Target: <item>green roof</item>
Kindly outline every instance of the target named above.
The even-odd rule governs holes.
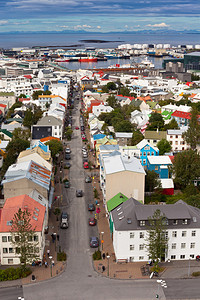
[[[114,196],[114,197],[107,201],[107,208],[109,212],[111,211],[124,202],[128,200],[128,198],[124,195],[122,193],[118,193],[118,194]]]
[[[145,139],[150,139],[157,140],[166,139],[167,132],[165,131],[157,131],[159,132],[155,131],[150,131],[146,130],[145,133]]]
[[[127,150],[133,150],[137,149],[137,146],[123,146],[122,149]]]
[[[149,108],[154,108],[156,106],[157,102],[149,101],[145,102],[151,107]]]
[[[14,92],[0,92],[0,96],[14,96],[15,95]]]
[[[171,116],[173,112],[164,111],[161,113],[164,119],[165,120],[167,120],[171,119]]]
[[[0,133],[2,133],[6,135],[11,138],[13,137],[11,136],[13,136],[11,132],[5,129],[0,129]]]

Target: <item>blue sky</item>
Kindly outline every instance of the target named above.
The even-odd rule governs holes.
[[[182,30],[187,29],[191,29],[200,30],[200,24],[199,20],[200,12],[200,0],[119,0],[29,0],[0,0],[0,32],[17,31],[41,31],[81,30],[102,32],[113,31],[128,31],[149,29],[153,30],[162,29]]]

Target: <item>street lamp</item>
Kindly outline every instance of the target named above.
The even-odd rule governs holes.
[[[57,234],[55,233],[53,233],[54,237],[55,245],[55,252],[56,250],[56,238]]]
[[[102,252],[103,250],[103,245],[104,241],[103,238],[104,232],[101,232],[102,236],[101,244],[102,246]]]
[[[109,261],[110,257],[111,256],[107,255],[108,264],[107,269],[107,275],[109,278]]]
[[[52,256],[49,256],[50,261],[50,265],[51,275],[52,278]]]
[[[189,259],[188,272],[188,278],[190,275],[190,257]]]

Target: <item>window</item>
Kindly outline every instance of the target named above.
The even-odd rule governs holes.
[[[183,219],[182,224],[186,224],[185,225],[189,222],[188,221],[187,219]]]
[[[130,249],[131,251],[134,250],[134,245],[130,245]]]
[[[143,152],[143,156],[146,156],[146,152]]]
[[[13,264],[13,259],[8,259],[8,264]]]
[[[144,250],[144,244],[140,244],[139,246],[139,250]]]
[[[153,143],[157,143],[157,140],[153,140]]]
[[[145,226],[145,221],[140,221],[140,226]]]
[[[173,137],[174,136],[170,136],[171,140]]]
[[[146,164],[146,159],[143,159],[143,164]]]
[[[176,135],[176,138],[178,138],[178,135]]]
[[[28,236],[28,241],[31,242],[32,242],[32,236]]]
[[[172,231],[172,237],[177,237],[177,231]]]
[[[194,258],[195,256],[193,253],[191,256],[190,254],[190,258]]]
[[[181,243],[181,249],[185,249],[186,247],[186,243]]]
[[[154,152],[151,152],[151,155],[154,156]]]
[[[134,238],[134,232],[131,232],[130,234],[130,238]]]
[[[139,256],[139,260],[144,260],[144,256]]]
[[[180,259],[185,259],[185,255],[180,255]]]
[[[147,156],[150,156],[150,152],[147,152]]]
[[[182,231],[182,237],[186,237],[186,231]]]
[[[8,248],[3,248],[3,253],[8,253]]]
[[[2,236],[2,242],[7,242],[7,236]]]
[[[172,243],[172,249],[176,249],[176,243]]]
[[[12,236],[8,236],[8,242],[11,242],[12,240]]]
[[[134,257],[130,257],[130,262],[133,262],[134,261]]]
[[[144,232],[140,232],[140,238],[144,238]]]
[[[20,248],[16,248],[15,250],[17,255],[18,254],[20,253]]]
[[[176,259],[176,255],[171,255],[171,259],[174,260],[172,259]]]
[[[196,231],[194,229],[191,234],[192,236],[196,236]]]
[[[195,243],[193,241],[190,245],[190,248],[195,248]]]
[[[36,253],[39,253],[39,247],[36,247],[35,250]]]
[[[13,248],[9,248],[9,253],[14,253],[14,249]]]
[[[38,240],[38,235],[34,235],[34,241],[37,242]]]
[[[173,225],[177,225],[178,224],[178,220],[173,220]]]
[[[15,242],[19,242],[19,236],[15,236]]]
[[[158,170],[158,166],[155,166],[155,170]]]

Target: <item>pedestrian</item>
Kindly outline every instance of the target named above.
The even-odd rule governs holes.
[[[59,234],[57,234],[57,241],[59,241]]]
[[[51,235],[52,239],[53,244],[55,240],[55,238],[53,232]]]
[[[104,260],[105,258],[105,254],[104,252],[102,256],[103,258]]]
[[[50,250],[48,248],[47,253],[48,258],[50,254]]]
[[[49,267],[48,266],[48,264],[46,260],[45,262],[45,268]]]
[[[102,268],[102,272],[106,271],[105,270],[105,266],[103,264]]]
[[[52,262],[52,266],[56,265],[55,264],[53,259]]]

